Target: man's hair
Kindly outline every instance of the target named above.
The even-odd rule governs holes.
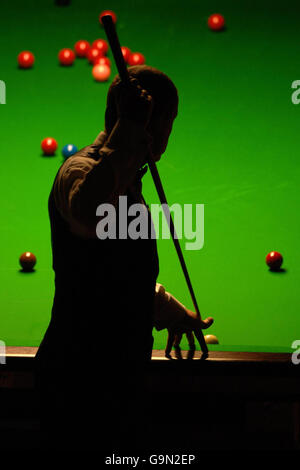
[[[178,107],[178,95],[176,87],[168,76],[162,72],[152,67],[144,65],[128,67],[129,76],[138,80],[140,86],[148,92],[153,97],[153,104],[152,119],[163,114],[168,119],[172,119],[176,116]],[[117,75],[110,86],[107,97],[107,105],[105,115],[105,127],[108,134],[111,132],[118,119],[116,104],[116,90],[121,81],[119,75]]]

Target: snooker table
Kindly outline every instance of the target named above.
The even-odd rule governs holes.
[[[0,150],[2,160],[1,203],[0,340],[21,353],[38,347],[49,322],[54,290],[54,276],[51,266],[50,232],[47,209],[47,200],[55,175],[63,161],[60,151],[65,144],[72,143],[80,148],[91,143],[103,127],[107,89],[117,71],[113,63],[111,79],[104,83],[94,82],[86,59],[77,59],[72,67],[59,67],[57,57],[60,48],[73,47],[77,40],[106,38],[97,16],[104,9],[113,9],[118,15],[117,29],[121,44],[145,55],[147,64],[162,70],[172,78],[179,91],[179,113],[174,125],[168,148],[158,167],[169,204],[205,204],[204,226],[205,240],[202,250],[183,251],[201,312],[214,317],[215,323],[208,332],[218,337],[220,344],[208,346],[213,352],[291,354],[293,341],[300,339],[299,291],[300,271],[300,253],[299,249],[300,107],[292,103],[292,81],[299,79],[299,2],[291,0],[288,9],[279,1],[190,1],[184,9],[181,2],[152,0],[148,2],[114,0],[100,4],[95,0],[72,0],[68,6],[58,7],[53,0],[16,1],[2,4],[0,23],[0,78],[6,85],[6,104],[0,104],[1,131]],[[193,308],[171,239],[158,241],[160,264],[159,281],[187,307]],[[31,273],[21,273],[17,258],[25,251],[32,251],[37,257],[36,269]],[[283,270],[272,273],[265,264],[265,256],[272,250],[280,251],[284,258]],[[207,28],[207,17],[214,12],[222,12],[226,21],[226,30],[216,33]],[[17,56],[21,50],[32,50],[36,59],[33,69],[21,70],[17,68]],[[42,156],[40,142],[49,135],[58,141],[59,148],[54,157]],[[148,204],[159,203],[149,171],[144,178],[143,194]],[[166,331],[154,332],[154,350],[165,348]]]

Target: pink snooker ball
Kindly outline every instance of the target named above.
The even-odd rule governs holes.
[[[105,64],[95,64],[92,70],[92,74],[95,80],[101,82],[107,81],[110,76],[111,72],[111,70],[109,66]]]

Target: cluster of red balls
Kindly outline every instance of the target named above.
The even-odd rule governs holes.
[[[110,60],[107,56],[108,48],[107,42],[103,39],[97,39],[91,44],[85,40],[78,41],[75,45],[75,53],[77,57],[83,58],[85,57],[93,67],[92,74],[96,81],[106,81],[109,77],[111,73],[111,64]],[[129,65],[141,65],[145,63],[145,59],[144,55],[138,52],[132,53],[128,47],[123,47],[121,48],[125,62]],[[114,12],[107,10],[100,14],[99,20],[101,24],[103,15],[111,15],[114,23],[117,23],[117,18]]]
[[[80,58],[86,58],[92,66],[93,64],[92,75],[96,81],[106,81],[110,77],[111,71],[111,60],[107,57],[108,47],[108,43],[103,39],[97,39],[91,44],[85,40],[81,40],[76,43],[74,48],[76,56]],[[129,65],[140,65],[145,64],[145,59],[144,55],[138,52],[132,53],[128,47],[123,47],[121,48],[125,62]]]
[[[81,40],[76,43],[74,49],[66,48],[63,49],[59,52],[58,57],[59,63],[63,66],[71,66],[77,57],[81,58],[84,57],[93,65],[92,75],[96,81],[106,81],[110,76],[111,72],[110,68],[111,64],[109,59],[106,55],[108,51],[108,45],[106,41],[102,39],[98,39],[91,44],[85,40]],[[132,52],[128,47],[122,47],[122,51],[125,62],[129,65],[141,65],[145,63],[145,58],[143,54],[139,52]],[[208,19],[208,27],[214,31],[222,31],[225,27],[225,18],[220,14],[211,14]],[[20,68],[26,69],[31,68],[34,64],[35,58],[32,52],[28,51],[22,51],[18,57],[18,63]],[[100,14],[99,19],[100,24],[102,24],[102,17],[105,15],[110,15],[116,25],[117,20],[116,14],[110,10],[105,10]]]
[[[76,58],[86,58],[92,66],[93,64],[92,75],[96,81],[107,81],[111,74],[111,60],[107,57],[108,47],[108,43],[103,39],[98,39],[91,43],[86,40],[81,40],[77,41],[73,49],[69,48],[65,48],[59,51],[58,58],[59,64],[62,66],[72,66]],[[127,47],[122,47],[122,51],[124,59],[127,65],[140,65],[145,64],[145,59],[144,55],[138,52],[133,52]],[[19,67],[24,69],[31,68],[34,64],[35,58],[32,52],[24,51],[19,54],[18,59]],[[116,24],[117,20],[116,14],[110,10],[105,10],[100,14],[99,19],[101,25],[103,15],[110,15],[112,18],[114,23]]]

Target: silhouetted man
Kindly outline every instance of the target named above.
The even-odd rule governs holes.
[[[37,356],[44,419],[49,445],[77,446],[112,448],[131,446],[134,430],[141,436],[139,405],[144,406],[140,381],[145,363],[151,358],[153,325],[158,329],[168,328],[179,333],[188,330],[191,345],[193,341],[192,330],[209,327],[213,319],[201,321],[156,282],[159,271],[156,240],[150,236],[146,239],[118,236],[118,224],[120,213],[119,196],[126,196],[128,208],[137,203],[144,206],[144,221],[148,223],[149,232],[153,229],[150,215],[141,193],[141,181],[150,151],[157,162],[166,149],[178,107],[177,89],[165,74],[148,66],[129,67],[130,86],[124,87],[119,78],[115,78],[108,92],[105,120],[105,131],[100,133],[93,144],[84,148],[65,162],[58,171],[49,199],[49,210],[52,236],[53,268],[55,272],[55,294],[51,320]],[[98,238],[97,225],[102,218],[95,214],[100,204],[111,204],[117,215],[116,238]],[[128,216],[128,226],[133,219]]]

